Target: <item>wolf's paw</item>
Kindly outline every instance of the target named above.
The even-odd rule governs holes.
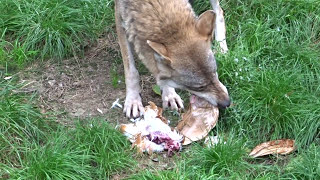
[[[163,108],[169,108],[173,110],[177,110],[181,108],[184,108],[182,98],[181,100],[180,96],[176,93],[174,88],[168,87],[167,86],[162,88],[162,94]]]
[[[139,94],[138,93],[136,94],[131,94],[126,96],[126,100],[125,100],[123,112],[125,113],[128,118],[136,118],[142,116],[144,113],[144,107],[143,107],[141,98]]]

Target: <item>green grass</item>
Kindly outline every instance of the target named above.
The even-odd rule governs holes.
[[[179,162],[176,169],[168,171],[146,170],[137,175],[133,176],[133,179],[164,179],[168,178],[183,179],[319,179],[319,157],[320,117],[320,59],[320,1],[285,1],[281,0],[273,1],[254,0],[256,1],[220,1],[224,10],[227,26],[227,42],[229,46],[229,53],[225,55],[217,54],[216,58],[219,66],[219,77],[223,83],[227,85],[233,102],[233,106],[222,112],[217,127],[213,132],[228,139],[226,144],[219,144],[213,148],[204,148],[201,144],[196,146],[190,151],[184,152],[185,159]],[[252,147],[262,142],[282,138],[296,139],[297,149],[296,153],[286,156],[272,156],[255,160],[246,156]],[[209,1],[196,0],[194,5],[198,14],[210,8]]]
[[[129,144],[123,136],[115,129],[106,123],[96,123],[99,121],[91,120],[94,124],[79,125],[73,130],[61,127],[48,136],[45,142],[41,143],[34,143],[29,145],[23,161],[21,169],[14,169],[9,173],[13,179],[19,178],[26,179],[30,179],[34,178],[39,179],[105,179],[113,174],[118,173],[135,164],[132,158],[132,153],[128,151],[130,149]]]
[[[91,155],[86,152],[86,150],[77,145],[78,144],[73,143],[73,139],[68,136],[71,134],[67,134],[65,130],[58,130],[52,134],[54,135],[50,135],[44,144],[40,144],[36,143],[32,144],[28,147],[30,150],[26,152],[24,161],[21,169],[15,170],[11,173],[11,178],[16,179],[20,178],[23,179],[87,179],[91,174],[92,169],[90,165]]]
[[[231,118],[230,122],[235,120],[239,126],[239,131],[245,132],[255,143],[270,139],[283,138],[294,138],[300,146],[307,147],[319,134],[320,124],[319,120],[320,102],[318,98],[320,91],[319,80],[320,66],[319,42],[320,34],[320,15],[319,1],[280,1],[274,2],[254,1],[236,2],[225,3],[226,18],[228,23],[228,34],[231,34],[229,46],[232,51],[228,56],[218,56],[222,81],[230,85],[230,93],[236,106],[228,110],[225,115]]]
[[[20,85],[22,84],[14,85],[10,82],[5,81],[1,75],[0,78],[0,128],[0,162],[13,167],[21,167],[23,159],[22,160],[23,155],[26,150],[24,146],[26,142],[31,142],[31,143],[43,140],[43,129],[46,127],[39,111],[33,108],[32,98],[25,98],[24,96],[15,94],[14,90],[18,90]]]
[[[305,151],[307,152],[303,152],[296,157],[292,159],[286,168],[287,173],[286,176],[293,179],[319,179],[320,177],[320,160],[319,162],[320,154],[320,149],[319,145],[313,144]]]
[[[21,45],[21,43],[17,40],[11,43],[5,40],[6,29],[4,29],[2,33],[0,28],[0,72],[2,73],[6,73],[11,72],[23,67],[24,65],[37,55],[37,51],[30,50],[26,50],[25,46]]]
[[[168,170],[156,171],[146,170],[139,173],[128,178],[126,179],[131,180],[160,180],[169,179],[182,180],[187,178],[187,177],[180,173],[178,169],[174,169],[176,170]]]
[[[213,148],[205,147],[201,141],[183,149],[179,158],[173,158],[175,166],[173,169],[161,170],[156,166],[144,169],[135,166],[136,160],[131,152],[129,143],[122,135],[103,119],[88,119],[79,122],[73,127],[64,127],[56,122],[55,116],[50,119],[43,117],[37,108],[33,96],[17,93],[22,84],[17,84],[15,77],[11,81],[3,80],[4,76],[10,74],[12,69],[21,68],[28,62],[40,58],[62,58],[83,53],[83,48],[88,45],[104,32],[113,28],[113,2],[106,0],[79,1],[47,0],[36,1],[28,0],[1,0],[0,9],[0,57],[0,178],[23,179],[109,179],[112,175],[125,173],[129,179],[320,179],[319,151],[320,139],[320,2],[316,0],[287,0],[265,1],[260,0],[228,1],[221,1],[221,5],[224,10],[227,26],[227,41],[229,48],[228,54],[223,55],[218,53],[216,57],[219,67],[219,78],[228,88],[233,104],[229,109],[222,110],[217,126],[210,134],[220,136],[223,140]],[[294,153],[284,156],[270,156],[254,159],[247,156],[253,147],[262,142],[282,138],[296,139],[297,149]],[[119,52],[108,52],[115,55],[110,73],[112,84],[116,89],[118,80],[123,80],[122,76],[118,74],[121,64]],[[210,8],[209,1],[195,0],[195,9],[198,14]],[[139,64],[138,69],[143,74],[147,72],[144,66]],[[186,103],[188,94],[182,92],[183,97]]]
[[[135,167],[135,161],[132,157],[132,153],[129,143],[121,133],[102,119],[91,119],[84,122],[79,122],[75,128],[68,128],[54,122],[55,118],[45,118],[33,105],[34,99],[17,92],[22,85],[15,82],[2,80],[0,83],[0,164],[0,178],[23,179],[105,179],[116,173],[120,173],[129,167]],[[1,80],[4,77],[0,76]]]
[[[111,0],[54,0],[42,0],[38,1],[30,0],[1,0],[0,7],[0,32],[3,32],[6,28],[6,37],[10,42],[18,39],[22,46],[28,51],[30,50],[39,52],[39,56],[42,58],[61,58],[72,55],[78,56],[78,53],[82,53],[83,48],[90,44],[93,40],[107,29],[107,25],[113,24],[113,1]]]
[[[90,124],[85,125],[77,126],[75,133],[75,141],[85,149],[88,154],[93,154],[93,159],[95,170],[95,178],[102,179],[106,179],[111,175],[115,173],[120,173],[129,167],[134,166],[135,162],[132,158],[132,152],[130,149],[130,144],[124,136],[118,131],[102,120],[99,120],[103,122],[94,121]]]

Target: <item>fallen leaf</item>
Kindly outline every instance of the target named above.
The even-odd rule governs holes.
[[[157,94],[161,96],[161,91],[160,86],[156,85],[155,84],[152,88],[153,91]]]
[[[288,154],[295,150],[295,140],[287,139],[279,139],[281,140],[276,140],[265,142],[261,144],[260,144],[253,149],[249,155],[250,156],[254,157],[254,158],[263,156],[271,154],[279,154],[283,155]]]

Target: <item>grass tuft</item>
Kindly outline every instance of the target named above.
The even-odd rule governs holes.
[[[176,170],[168,170],[154,171],[146,170],[142,171],[135,175],[133,175],[126,179],[131,180],[160,180],[169,179],[182,180],[187,178],[179,172],[178,169],[174,169]]]
[[[11,40],[17,39],[27,51],[38,51],[40,56],[43,58],[61,58],[72,55],[82,52],[83,48],[91,41],[106,30],[107,26],[113,24],[113,0],[94,0],[90,1],[84,0],[71,0],[67,1],[63,0],[43,0],[39,1],[27,0],[2,0],[0,6],[0,11],[4,13],[0,13],[0,29],[7,29],[6,36]]]
[[[227,176],[234,173],[231,171],[241,168],[241,164],[245,155],[245,151],[243,141],[232,139],[234,138],[227,138],[229,139],[225,142],[222,140],[212,148],[207,147],[203,147],[199,145],[196,145],[193,151],[189,162],[187,161],[188,166],[193,166],[192,168],[197,170],[200,174],[207,174],[213,177],[216,176]],[[196,157],[198,158],[191,158]]]
[[[26,150],[24,147],[25,143],[30,143],[39,141],[43,140],[43,130],[47,128],[38,110],[32,106],[32,99],[29,98],[15,92],[23,85],[21,84],[15,85],[10,81],[0,80],[0,148],[0,164],[6,164],[10,167],[22,167],[23,156],[25,155]],[[1,80],[4,78],[0,76]]]
[[[91,176],[92,170],[90,165],[91,155],[87,153],[85,149],[83,149],[73,142],[73,140],[67,132],[66,129],[61,129],[52,134],[45,143],[44,145],[38,144],[37,143],[33,144],[29,147],[30,149],[26,154],[23,165],[22,169],[16,170],[11,173],[11,178],[34,179],[87,179]]]
[[[292,179],[312,179],[317,180],[315,179],[320,179],[320,160],[319,162],[320,156],[320,149],[319,145],[313,144],[306,150],[308,151],[304,152],[291,160],[287,167],[285,168],[286,173],[284,177]]]
[[[94,121],[92,124],[78,125],[75,131],[75,142],[93,156],[92,165],[95,169],[95,173],[96,178],[101,179],[107,178],[111,175],[122,171],[129,167],[132,167],[135,163],[132,157],[132,151],[130,147],[130,142],[117,130],[111,127],[108,123],[104,122],[100,122]]]

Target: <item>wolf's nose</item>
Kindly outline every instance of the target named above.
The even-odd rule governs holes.
[[[225,100],[221,102],[218,103],[218,107],[224,109],[230,106],[231,102],[230,99],[226,99],[228,100]]]

